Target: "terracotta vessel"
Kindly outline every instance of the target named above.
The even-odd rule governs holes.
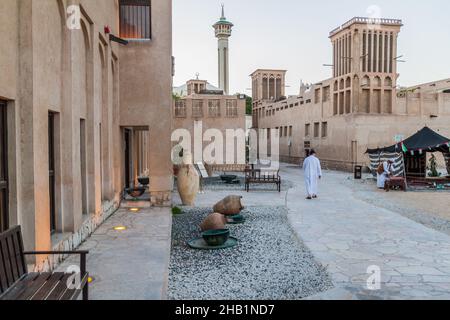
[[[226,224],[226,220],[225,216],[219,213],[214,213],[210,215],[201,223],[200,227],[202,232],[203,231],[216,230],[225,229]]]
[[[177,178],[178,191],[180,195],[183,205],[188,206],[193,206],[197,195],[199,191],[200,183],[200,178],[197,171],[193,165],[192,156],[189,152],[184,152],[183,159],[183,163],[180,167]]]
[[[243,209],[243,207],[241,201],[242,197],[240,196],[229,196],[217,203],[214,207],[214,211],[225,215],[236,215],[240,213]]]

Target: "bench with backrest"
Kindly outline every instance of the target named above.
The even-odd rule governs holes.
[[[86,271],[86,261],[87,251],[33,252],[24,252],[21,228],[22,227],[18,226],[0,234],[0,300],[77,300],[81,292],[83,300],[88,300],[88,274]],[[46,255],[80,255],[80,274],[68,273],[28,273],[25,256],[31,256]],[[78,277],[78,281],[74,281],[74,277]]]
[[[250,184],[276,184],[278,192],[281,192],[281,178],[279,174],[279,170],[277,171],[265,171],[258,169],[249,169],[245,171],[245,187],[247,192],[251,191],[250,190]]]

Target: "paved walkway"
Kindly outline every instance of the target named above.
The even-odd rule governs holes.
[[[167,282],[171,240],[171,209],[147,208],[137,213],[130,212],[126,209],[121,209],[109,219],[84,243],[80,249],[89,250],[87,268],[94,280],[90,286],[90,299],[95,300],[160,300],[166,298]],[[59,269],[64,270],[71,264],[78,265],[78,259],[68,259]],[[122,231],[113,230],[118,226],[123,226],[128,229]]]
[[[334,172],[325,172],[325,176],[320,185],[320,199],[313,201],[306,201],[302,172],[299,168],[282,165],[282,177],[294,182],[294,188],[280,194],[273,192],[254,192],[248,193],[241,191],[231,192],[243,196],[244,205],[287,205],[291,224],[297,234],[311,250],[319,262],[327,266],[336,287],[335,289],[312,298],[317,299],[400,299],[428,298],[450,299],[450,237],[413,221],[393,212],[355,198],[351,189],[342,184],[349,174]],[[229,191],[208,191],[198,197],[196,205],[208,207],[231,193]],[[381,272],[381,289],[374,291],[367,290],[368,270],[372,266],[378,266]]]
[[[344,173],[326,172],[320,187],[320,199],[312,201],[306,201],[302,172],[299,168],[282,165],[282,177],[291,181],[294,187],[288,191],[281,192],[259,191],[247,193],[243,191],[208,191],[199,195],[195,205],[202,207],[212,207],[215,203],[231,193],[243,196],[244,206],[286,206],[289,210],[289,219],[294,230],[310,249],[318,261],[327,266],[336,288],[310,299],[408,299],[421,298],[450,299],[450,237],[404,217],[394,212],[356,198],[354,192],[342,182],[350,176]],[[105,222],[81,248],[90,250],[88,269],[94,279],[90,289],[91,299],[97,300],[110,299],[166,299],[167,277],[170,254],[171,232],[171,213],[169,209],[146,208],[135,214],[123,208]],[[381,289],[374,291],[367,290],[368,269],[372,266],[378,266],[381,272]],[[77,264],[76,260],[70,259],[61,266],[61,270],[72,264]],[[174,204],[180,204],[179,196],[174,192]],[[126,231],[113,230],[117,226],[126,226]]]
[[[298,234],[320,262],[327,266],[337,288],[334,292],[325,294],[322,298],[355,298],[359,299],[372,298],[406,299],[419,298],[450,298],[450,237],[444,234],[426,227],[389,210],[383,209],[355,198],[349,188],[342,185],[342,181],[347,178],[348,174],[333,172],[328,172],[321,184],[321,199],[316,201],[304,201],[305,188],[301,182],[301,171],[285,168],[284,172],[295,181],[295,186],[288,194],[289,219]],[[372,265],[381,269],[381,291],[367,291],[368,269]]]

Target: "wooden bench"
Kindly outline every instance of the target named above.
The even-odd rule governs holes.
[[[249,192],[250,188],[250,184],[276,184],[278,192],[281,192],[281,178],[279,174],[279,170],[275,172],[275,171],[269,172],[271,171],[263,171],[259,169],[253,170],[249,169],[245,171],[245,187],[247,192]]]
[[[0,234],[0,300],[77,300],[81,292],[83,300],[88,300],[88,274],[86,271],[86,257],[89,251],[55,252],[24,252],[21,228],[22,227],[18,226]],[[25,257],[29,255],[80,255],[80,274],[70,273],[28,273]],[[71,281],[79,275],[79,284],[76,288],[72,288]]]

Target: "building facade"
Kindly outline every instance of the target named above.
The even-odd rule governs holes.
[[[225,170],[239,166],[245,166],[246,144],[246,95],[229,95],[229,45],[228,40],[231,35],[233,24],[225,18],[224,6],[222,4],[222,15],[219,21],[214,24],[215,35],[218,40],[218,78],[219,87],[215,87],[206,81],[198,78],[187,81],[185,85],[174,88],[173,92],[176,97],[173,104],[173,128],[178,129],[173,138],[173,144],[181,144],[184,149],[190,150],[196,163],[201,162],[205,163],[210,171]],[[179,137],[184,132],[188,137]]]
[[[22,225],[26,250],[72,249],[77,246],[118,207],[124,188],[131,186],[140,172],[148,169],[150,176],[150,192],[153,205],[169,205],[172,186],[172,168],[170,158],[170,140],[172,112],[172,47],[171,0],[39,0],[2,0],[0,6],[0,37],[2,44],[0,59],[0,99],[2,164],[1,185],[1,230],[16,225]]]
[[[445,135],[450,136],[450,79],[416,86],[411,88],[399,88],[397,84],[397,63],[399,59],[397,52],[397,40],[402,24],[401,20],[383,19],[355,18],[329,33],[333,51],[333,77],[319,83],[308,85],[302,83],[299,94],[295,96],[284,97],[284,70],[258,70],[252,74],[254,103],[253,110],[254,127],[262,129],[269,138],[274,130],[280,138],[280,157],[282,161],[297,163],[303,160],[308,150],[314,148],[318,152],[326,167],[333,169],[351,170],[355,164],[368,165],[370,161],[364,152],[369,148],[374,148],[393,144],[395,138],[407,137],[427,125]]]
[[[239,161],[239,156],[245,155],[246,104],[245,96],[237,95],[226,95],[220,90],[207,90],[207,81],[198,80],[191,80],[187,82],[187,91],[189,94],[182,97],[174,102],[174,129],[186,129],[191,139],[190,146],[196,162],[205,162],[209,165],[240,164],[245,164],[245,156],[243,161]],[[212,155],[218,157],[211,161],[203,157],[205,149],[213,143],[213,149],[217,148],[217,153]],[[232,154],[229,146],[227,150],[227,142],[233,143],[234,148],[233,150],[234,156],[227,161],[227,156]],[[208,136],[208,132],[223,137],[223,139],[218,139]],[[230,134],[236,132],[237,136],[227,138],[227,129]],[[219,142],[223,142],[223,148],[220,148]],[[197,143],[201,138],[201,144]]]

